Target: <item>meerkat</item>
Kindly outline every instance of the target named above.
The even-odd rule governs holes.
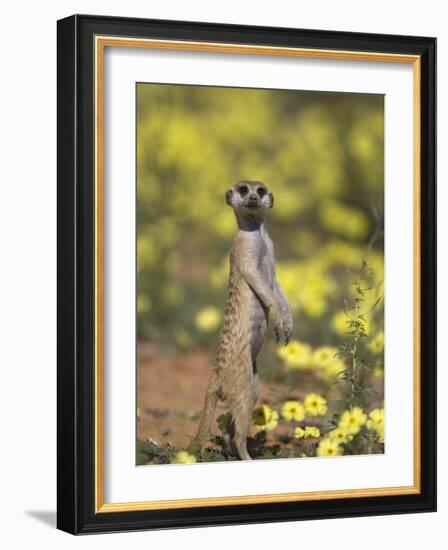
[[[292,337],[293,323],[291,310],[275,275],[274,247],[265,227],[264,221],[266,212],[274,206],[273,193],[261,182],[244,180],[238,183],[228,190],[225,195],[226,203],[233,208],[236,217],[238,232],[231,248],[228,294],[220,340],[207,388],[203,411],[198,431],[190,448],[195,449],[203,445],[208,436],[218,398],[224,400],[229,410],[231,421],[230,437],[235,452],[241,460],[251,460],[247,447],[247,439],[251,424],[253,410],[259,394],[259,385],[256,360],[264,343],[270,314],[274,316],[274,330],[277,344],[283,335],[286,346]]]

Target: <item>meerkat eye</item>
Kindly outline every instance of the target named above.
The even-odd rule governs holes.
[[[265,194],[266,196],[266,190],[264,188],[260,187],[257,189],[257,193],[260,198],[262,198]]]
[[[243,185],[239,186],[238,190],[240,194],[241,195],[243,196],[247,194],[249,190],[247,186],[246,185]]]

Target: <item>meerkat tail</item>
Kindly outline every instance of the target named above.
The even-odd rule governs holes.
[[[200,422],[197,433],[192,442],[190,448],[202,446],[208,436],[216,407],[217,402],[219,395],[219,387],[217,383],[217,376],[214,370],[210,376],[205,398],[205,400]]]

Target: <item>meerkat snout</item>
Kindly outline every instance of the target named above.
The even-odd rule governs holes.
[[[273,207],[274,198],[272,193],[263,182],[244,180],[235,185],[226,192],[226,203],[238,212],[245,212],[249,213],[262,212]]]

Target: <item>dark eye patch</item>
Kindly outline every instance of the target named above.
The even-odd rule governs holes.
[[[260,187],[257,189],[257,193],[260,198],[261,198],[266,195],[267,192],[265,188]]]
[[[247,185],[242,185],[238,187],[238,192],[243,196],[247,194],[249,190]]]

